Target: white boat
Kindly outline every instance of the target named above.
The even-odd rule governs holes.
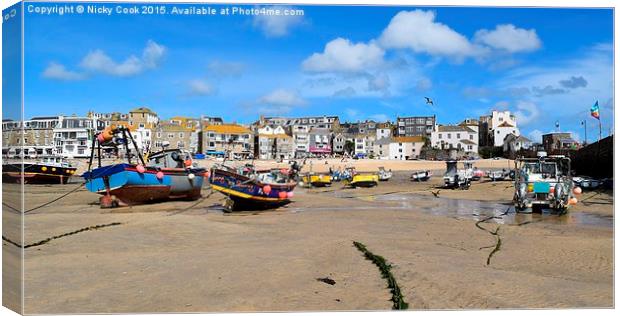
[[[420,182],[421,181],[428,181],[432,175],[432,172],[429,170],[424,170],[422,171],[414,171],[411,175],[411,180],[414,181]]]
[[[391,170],[385,170],[385,168],[381,166],[380,168],[379,166],[379,173],[378,171],[379,180],[382,181],[388,181],[392,176],[393,175]]]

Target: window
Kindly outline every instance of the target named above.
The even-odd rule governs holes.
[[[161,138],[162,137],[162,133],[161,132],[157,132],[156,136],[158,137],[156,138]]]
[[[447,138],[450,139],[451,139],[451,134],[447,134]]]
[[[438,139],[442,139],[442,134],[438,134]]]
[[[168,138],[174,138],[174,133],[168,133]]]
[[[460,139],[460,133],[457,133],[456,136],[457,139]]]
[[[473,135],[469,135],[469,139],[472,140],[473,140]]]
[[[184,133],[182,132],[179,133],[179,138],[184,138]]]

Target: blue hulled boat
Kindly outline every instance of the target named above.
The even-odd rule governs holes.
[[[198,199],[201,195],[201,190],[206,172],[206,168],[196,168],[192,167],[191,155],[177,149],[165,150],[152,154],[147,159],[138,154],[140,163],[132,163],[128,147],[128,141],[132,142],[138,153],[140,153],[129,131],[123,127],[105,130],[97,135],[93,140],[93,148],[95,148],[95,140],[99,142],[97,153],[101,153],[101,144],[115,144],[113,140],[117,134],[123,135],[119,144],[124,144],[127,151],[127,163],[115,164],[101,167],[101,159],[99,159],[99,167],[91,169],[95,151],[94,149],[89,164],[89,170],[82,175],[86,182],[85,186],[89,191],[103,195],[100,200],[102,207],[114,207],[121,204],[132,205],[181,198],[193,200]]]

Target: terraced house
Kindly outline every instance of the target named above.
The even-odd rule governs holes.
[[[253,156],[254,146],[254,141],[253,134],[251,130],[243,126],[235,124],[224,124],[220,125],[210,125],[203,127],[202,132],[203,136],[202,147],[205,154],[210,155],[224,156],[227,150],[228,150],[233,157],[247,158]]]
[[[294,145],[293,138],[289,135],[287,133],[285,128],[281,126],[267,125],[257,128],[257,133],[255,137],[254,155],[260,159],[291,159],[294,155]]]
[[[192,134],[195,130],[179,124],[167,122],[161,122],[158,126],[153,129],[154,138],[152,151],[156,151],[161,150],[166,141],[169,143],[169,149],[180,149],[189,151],[193,153],[198,149],[192,146]]]

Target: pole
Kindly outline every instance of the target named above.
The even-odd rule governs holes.
[[[587,120],[583,120],[584,130],[585,145],[586,143],[587,145]]]

